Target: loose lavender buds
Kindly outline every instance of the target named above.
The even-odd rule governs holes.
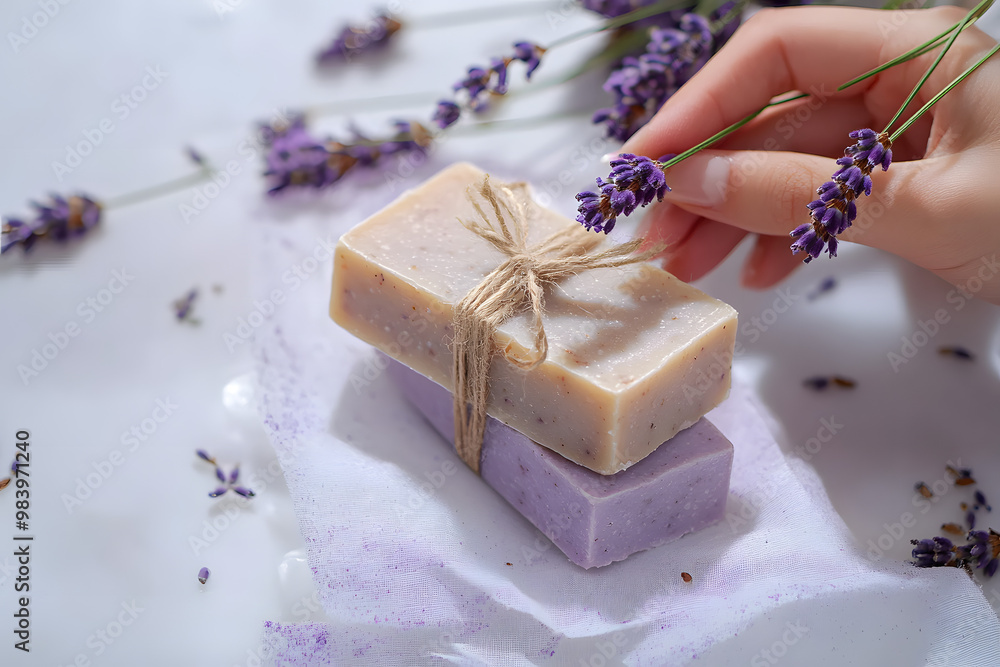
[[[661,163],[642,156],[623,154],[609,163],[612,169],[607,181],[597,178],[598,192],[587,191],[577,194],[576,198],[579,202],[577,221],[584,225],[588,231],[609,233],[614,227],[618,216],[629,216],[637,207],[649,205],[653,200],[660,201],[669,189]]]
[[[210,570],[206,567],[202,567],[199,572],[198,576],[198,580],[202,585],[206,584],[210,576]]]
[[[798,227],[789,234],[796,241],[790,246],[793,253],[804,252],[806,256],[803,262],[808,263],[825,251],[832,257],[836,257],[838,244],[837,236],[851,226],[857,214],[856,199],[862,195],[869,196],[872,190],[871,171],[879,165],[884,172],[889,168],[892,158],[891,143],[887,133],[878,134],[869,128],[851,132],[849,136],[857,142],[845,150],[845,156],[836,161],[840,168],[830,180],[817,189],[818,198],[807,205],[810,211],[811,221]]]
[[[237,484],[240,476],[240,469],[238,465],[233,468],[228,475],[224,471],[217,463],[215,457],[210,456],[205,450],[200,449],[195,452],[199,458],[213,465],[216,477],[222,484],[207,494],[212,498],[217,498],[225,494],[228,490],[232,489],[235,493],[245,498],[251,498],[255,497],[255,493],[251,490]]]
[[[27,253],[40,238],[62,241],[83,236],[100,223],[102,215],[101,205],[94,199],[83,194],[70,196],[65,198],[53,193],[47,203],[31,202],[36,211],[34,219],[5,218],[0,226],[0,254],[6,253],[13,248],[19,246]]]
[[[317,55],[317,63],[322,65],[341,60],[348,61],[374,48],[384,46],[394,34],[402,28],[402,23],[385,13],[380,13],[364,26],[345,26],[329,46]]]
[[[197,320],[191,317],[194,304],[199,294],[198,289],[192,288],[185,296],[173,302],[173,306],[177,320],[183,322],[187,322],[196,324]]]

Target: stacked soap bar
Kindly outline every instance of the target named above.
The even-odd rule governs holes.
[[[588,270],[567,278],[546,293],[544,325],[548,340],[547,360],[527,373],[497,356],[491,367],[488,414],[563,456],[601,474],[613,474],[643,459],[661,444],[700,419],[726,396],[730,383],[729,368],[736,332],[736,311],[648,263],[624,267]],[[469,164],[457,164],[417,188],[341,237],[335,256],[330,316],[342,327],[451,391],[451,354],[448,348],[454,306],[506,258],[489,243],[465,228],[458,219],[475,219],[476,211],[465,195],[468,187],[481,183],[484,173]],[[497,345],[525,356],[531,346],[530,317],[527,313],[510,319],[496,333]],[[541,207],[532,207],[529,242],[538,241],[573,222]]]
[[[480,471],[482,479],[541,531],[575,563],[585,568],[605,566],[637,552],[659,545],[719,521],[724,515],[733,456],[732,444],[704,417],[634,466],[613,475],[601,475],[572,462],[535,443],[521,433],[490,417],[485,432]],[[448,390],[400,363],[391,361],[388,372],[409,400],[450,443],[454,438],[452,397]]]
[[[526,372],[497,356],[490,367],[489,423],[480,460],[482,478],[558,545],[573,561],[584,567],[602,566],[719,520],[724,510],[732,461],[732,446],[702,417],[727,395],[736,324],[736,311],[649,264],[582,271],[546,290],[544,322],[549,348],[545,362]],[[336,250],[330,313],[335,322],[402,363],[391,372],[408,396],[444,436],[453,438],[450,340],[455,305],[506,257],[463,225],[460,219],[475,219],[476,210],[465,193],[481,183],[485,173],[461,163],[447,169],[343,236]],[[533,342],[527,314],[507,320],[493,337],[498,346],[523,357]],[[528,222],[530,244],[575,223],[533,205]]]

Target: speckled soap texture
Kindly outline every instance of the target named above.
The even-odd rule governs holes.
[[[728,392],[736,323],[735,310],[648,263],[618,268],[595,269],[570,276],[546,292],[544,324],[549,344],[547,360],[527,373],[496,356],[490,370],[490,395],[487,412],[545,447],[602,474],[613,474],[643,459],[662,443],[694,423],[723,400]],[[448,347],[454,305],[506,257],[459,222],[459,218],[472,219],[476,212],[466,197],[467,188],[480,182],[485,173],[466,163],[451,166],[345,234],[336,247],[330,316],[348,331],[451,390],[451,357]],[[497,332],[497,345],[524,356],[531,342],[528,314],[509,319]],[[533,243],[574,222],[536,205],[531,208],[529,243]]]
[[[657,448],[650,456],[627,470],[608,476],[597,474],[547,450],[492,417],[486,427],[481,463],[481,478],[530,521],[575,563],[584,568],[601,567],[721,521],[728,493],[733,456],[733,445],[705,418]],[[400,363],[389,360],[389,373],[406,397],[449,442],[453,442],[452,397],[448,390]]]

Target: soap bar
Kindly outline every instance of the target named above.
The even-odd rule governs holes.
[[[716,523],[723,518],[728,493],[733,455],[733,445],[704,417],[663,444],[641,462],[615,475],[601,475],[555,454],[493,418],[488,418],[481,461],[481,478],[530,521],[576,564],[586,568],[603,566]],[[399,363],[387,359],[388,373],[403,393],[441,435],[453,443],[453,414],[449,390]]]
[[[496,355],[490,368],[488,413],[566,458],[606,475],[627,468],[716,406],[728,393],[736,324],[736,311],[647,262],[631,266],[583,271],[546,290],[544,325],[548,340],[548,359],[528,372]],[[453,307],[506,258],[498,250],[462,225],[458,218],[475,219],[476,211],[465,195],[468,187],[480,184],[485,173],[467,163],[448,168],[342,236],[336,248],[330,314],[335,321],[350,332],[452,391],[451,354]],[[522,313],[502,324],[494,340],[524,358],[531,345],[530,314]],[[529,242],[534,243],[574,222],[534,204],[531,208]]]

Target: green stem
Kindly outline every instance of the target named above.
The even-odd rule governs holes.
[[[912,116],[897,130],[890,137],[890,142],[895,142],[901,134],[907,130],[915,121],[969,75],[984,63],[1000,49],[1000,43],[997,43],[986,55],[960,75],[941,91],[932,98]]]
[[[939,46],[959,27],[960,23],[954,25],[926,42],[847,82],[838,87],[838,91],[843,90],[892,67],[920,56]],[[993,4],[993,0],[989,0],[985,7],[980,9],[973,19],[977,19]]]
[[[189,175],[102,201],[102,205],[104,209],[120,208],[174,192],[186,189],[206,179],[214,172],[207,166]]]
[[[703,149],[708,147],[744,126],[755,118],[768,108],[804,98],[809,97],[809,93],[799,93],[787,98],[769,103],[758,110],[754,112],[684,152],[668,160],[660,165],[662,169],[666,169],[693,155]]]
[[[980,9],[988,4],[992,4],[993,0],[981,0],[981,2],[967,14],[965,18],[956,26],[947,42],[938,54],[934,61],[927,69],[893,117],[887,124],[883,132],[887,132],[905,111],[907,107],[916,96],[923,85],[931,75],[954,43],[957,38]]]
[[[690,6],[690,0],[661,0],[661,1],[606,21],[600,25],[578,31],[558,39],[548,45],[546,51],[600,32],[615,29],[664,12]]]

